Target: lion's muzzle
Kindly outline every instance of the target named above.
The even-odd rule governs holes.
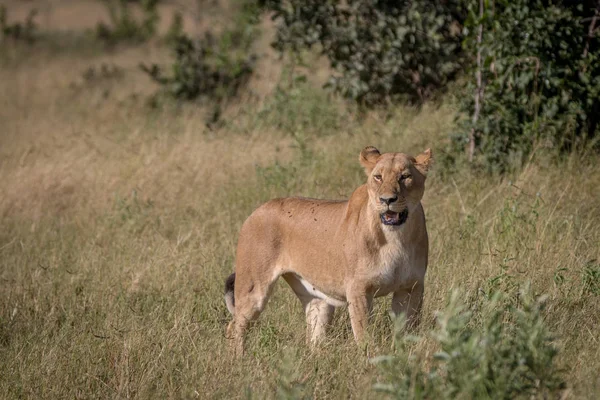
[[[388,210],[380,214],[381,221],[384,225],[397,226],[401,225],[405,223],[408,217],[408,209],[406,208],[400,212],[396,212]]]

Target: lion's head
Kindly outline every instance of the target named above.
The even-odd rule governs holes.
[[[415,157],[402,153],[387,153],[381,154],[374,146],[369,146],[361,151],[359,159],[368,177],[367,185],[370,205],[380,217],[382,224],[393,227],[402,225],[419,204],[424,192],[424,186],[426,175],[432,159],[432,154],[430,148]]]

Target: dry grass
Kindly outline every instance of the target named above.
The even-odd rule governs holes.
[[[8,22],[24,21],[32,9],[37,11],[36,21],[40,31],[60,31],[81,32],[88,29],[93,29],[99,22],[110,23],[109,13],[101,0],[2,0],[1,4],[6,6],[9,11]],[[186,0],[162,0],[157,7],[161,17],[158,27],[159,33],[164,33],[169,29],[174,13],[178,12],[182,14],[184,27],[188,33],[204,32],[209,25],[211,29],[221,29],[227,22],[227,18],[230,14],[231,9],[235,8],[235,3],[226,0],[208,1]],[[141,10],[133,3],[132,8],[135,15],[141,15]]]
[[[282,284],[249,337],[249,356],[237,363],[229,355],[223,328],[229,319],[222,297],[223,279],[231,272],[237,233],[242,222],[256,206],[274,196],[301,195],[332,198],[346,197],[365,179],[356,159],[361,148],[372,143],[382,150],[416,152],[431,145],[438,153],[454,123],[452,106],[422,110],[400,109],[385,118],[375,113],[359,119],[339,102],[306,85],[290,88],[286,96],[269,95],[258,110],[252,103],[239,105],[220,131],[206,130],[202,110],[189,106],[157,110],[146,107],[143,100],[152,86],[136,68],[138,60],[161,56],[161,50],[151,46],[92,56],[30,55],[25,63],[15,57],[0,68],[0,219],[0,393],[3,398],[125,398],[274,397],[282,377],[294,377],[308,396],[318,398],[371,397],[376,371],[367,358],[390,350],[392,333],[387,311],[389,300],[378,301],[370,329],[372,338],[366,354],[354,346],[346,312],[338,311],[329,342],[313,353],[305,347],[302,309],[286,287]],[[539,156],[512,177],[481,177],[464,169],[442,180],[440,168],[430,177],[424,202],[431,240],[431,260],[426,285],[423,333],[433,326],[434,311],[443,308],[448,291],[458,287],[471,297],[493,286],[508,289],[529,280],[535,292],[550,295],[547,323],[556,336],[571,398],[594,398],[600,387],[597,371],[600,366],[600,310],[597,296],[584,282],[586,268],[598,268],[600,233],[600,169],[597,158],[573,156],[558,163]],[[122,68],[122,75],[90,82],[80,77],[88,67],[110,62]],[[437,349],[431,339],[415,343],[413,351],[430,355]]]

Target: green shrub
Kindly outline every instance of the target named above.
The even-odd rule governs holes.
[[[219,51],[212,36],[207,34],[203,39],[195,41],[185,35],[180,36],[174,40],[173,47],[175,59],[171,67],[171,74],[165,74],[160,66],[155,64],[148,66],[142,64],[141,68],[156,82],[162,86],[168,94],[177,99],[192,100],[203,96],[219,100],[237,95],[239,88],[246,83],[252,72],[254,57],[248,57],[247,59],[233,58]]]
[[[256,24],[260,10],[254,2],[243,2],[232,23],[232,27],[223,31],[218,37],[209,32],[200,38],[194,39],[183,33],[181,17],[176,15],[167,37],[167,42],[174,52],[175,59],[169,68],[171,72],[165,72],[165,68],[156,64],[148,65],[143,64],[139,67],[163,88],[163,93],[178,100],[210,99],[214,109],[208,123],[209,127],[219,121],[221,112],[221,101],[234,97],[245,86],[253,71],[256,56],[249,51],[256,36]]]
[[[295,52],[315,46],[327,56],[335,72],[328,84],[339,92],[363,105],[387,105],[398,101],[419,104],[443,90],[464,70],[467,74],[467,88],[459,93],[461,115],[448,161],[453,162],[467,149],[468,159],[490,171],[504,171],[511,165],[520,165],[537,146],[569,151],[592,142],[596,145],[600,108],[600,4],[595,0],[586,0],[581,2],[537,0],[454,0],[441,2],[415,1],[356,0],[340,1],[263,0],[279,22],[275,47],[281,50],[290,49]]]
[[[158,0],[142,0],[139,2],[143,12],[143,17],[141,21],[137,20],[132,16],[128,0],[101,0],[105,5],[108,11],[110,19],[110,26],[103,23],[97,24],[96,34],[98,38],[105,41],[110,44],[124,41],[135,42],[142,42],[151,38],[156,32],[159,16],[157,8]]]
[[[459,0],[440,2],[411,1],[351,0],[344,2],[334,0],[324,1],[272,0],[266,2],[280,22],[275,43],[276,48],[298,50],[316,45],[329,59],[336,73],[328,83],[340,93],[365,105],[388,104],[397,100],[418,103],[430,98],[446,85],[460,71],[462,58],[460,46],[461,32],[459,21],[463,18],[464,8]]]
[[[28,42],[33,42],[35,39],[35,35],[37,27],[35,22],[35,18],[38,14],[36,9],[31,10],[24,23],[16,22],[10,25],[7,21],[7,10],[4,5],[0,5],[0,43],[6,39],[21,40]]]
[[[375,389],[397,399],[429,399],[484,398],[505,399],[559,396],[559,392],[566,386],[561,373],[555,362],[557,352],[543,318],[544,298],[534,299],[528,289],[520,291],[517,301],[506,301],[506,293],[498,292],[490,299],[482,299],[481,310],[477,317],[460,301],[458,292],[453,292],[445,310],[437,315],[437,329],[431,333],[439,349],[431,360],[411,353],[411,345],[423,339],[404,334],[404,320],[397,320],[396,350],[394,354],[377,357],[372,361],[380,367],[381,377]]]
[[[469,2],[470,12],[465,24],[466,37],[463,49],[472,59],[469,75],[470,79],[466,94],[461,97],[461,108],[467,118],[463,120],[460,133],[455,137],[460,152],[470,140],[472,157],[489,170],[503,170],[512,163],[520,164],[536,145],[562,150],[570,150],[595,138],[600,117],[600,44],[598,25],[594,17],[600,10],[600,4],[596,0],[579,2],[561,1],[498,0],[479,3],[474,1]],[[480,91],[479,112],[474,101]],[[478,51],[480,58],[479,64],[475,61]],[[477,77],[480,73],[480,85]]]
[[[165,36],[165,40],[167,44],[172,44],[176,42],[178,38],[182,36],[184,32],[184,28],[183,17],[180,12],[175,12],[170,26],[168,31]]]

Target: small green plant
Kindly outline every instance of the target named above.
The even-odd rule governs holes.
[[[538,232],[539,211],[542,206],[541,199],[536,196],[531,200],[525,193],[521,193],[514,198],[507,199],[503,207],[498,214],[498,221],[495,226],[499,244],[503,246],[516,241],[522,241],[526,244],[530,237],[534,237]]]
[[[446,310],[437,314],[437,329],[432,332],[432,336],[441,349],[430,359],[426,360],[411,352],[411,347],[422,338],[404,335],[404,322],[400,319],[396,332],[396,353],[376,358],[372,361],[380,367],[381,375],[375,389],[388,395],[392,398],[405,399],[434,399],[483,398],[506,399],[557,396],[565,386],[562,374],[555,362],[557,351],[543,317],[545,297],[534,299],[529,290],[525,288],[519,292],[519,302],[515,304],[504,300],[506,293],[498,292],[482,304],[481,316],[476,317],[463,303],[458,292],[452,292]],[[431,364],[430,368],[423,367],[427,363]]]
[[[564,267],[559,266],[554,273],[553,280],[555,287],[559,288],[559,287],[563,286],[567,279],[564,274],[568,272],[568,269]]]
[[[184,32],[184,28],[183,17],[180,12],[175,12],[170,26],[168,31],[165,36],[165,40],[167,44],[171,44],[176,43],[177,39],[182,36]]]
[[[17,22],[9,24],[7,20],[7,10],[4,5],[0,5],[0,43],[8,39],[28,42],[30,43],[34,41],[37,28],[35,21],[35,17],[37,16],[37,9],[31,9],[24,23]]]
[[[82,75],[84,82],[88,84],[92,84],[109,80],[117,80],[122,78],[124,73],[122,68],[114,64],[102,63],[101,62],[100,66],[91,66],[87,69],[86,69]]]
[[[137,234],[141,234],[148,226],[156,227],[160,225],[158,219],[153,219],[152,210],[154,205],[151,199],[143,200],[139,198],[136,190],[133,190],[130,196],[124,197],[118,196],[115,198],[114,211],[110,217],[110,221],[113,226],[117,226],[128,230]]]
[[[582,274],[583,292],[587,294],[600,295],[600,264],[597,263],[597,260],[589,260],[584,267]]]
[[[110,44],[114,44],[125,41],[134,42],[142,42],[151,38],[156,32],[157,25],[159,21],[159,16],[157,8],[158,0],[141,0],[140,3],[143,13],[143,19],[140,21],[133,17],[128,0],[101,0],[105,5],[108,11],[110,19],[110,26],[100,22],[97,26],[96,33],[98,38]]]
[[[283,356],[277,368],[278,375],[276,383],[277,384],[275,394],[275,398],[279,400],[294,400],[311,398],[306,393],[306,387],[304,383],[300,382],[297,372],[295,370],[296,363],[290,351],[286,351]]]
[[[512,260],[505,258],[500,265],[501,272],[494,276],[487,279],[484,285],[480,290],[484,296],[488,299],[492,299],[497,293],[502,292],[508,291],[509,292],[514,291],[514,289],[518,287],[515,276],[510,273],[507,263]]]

